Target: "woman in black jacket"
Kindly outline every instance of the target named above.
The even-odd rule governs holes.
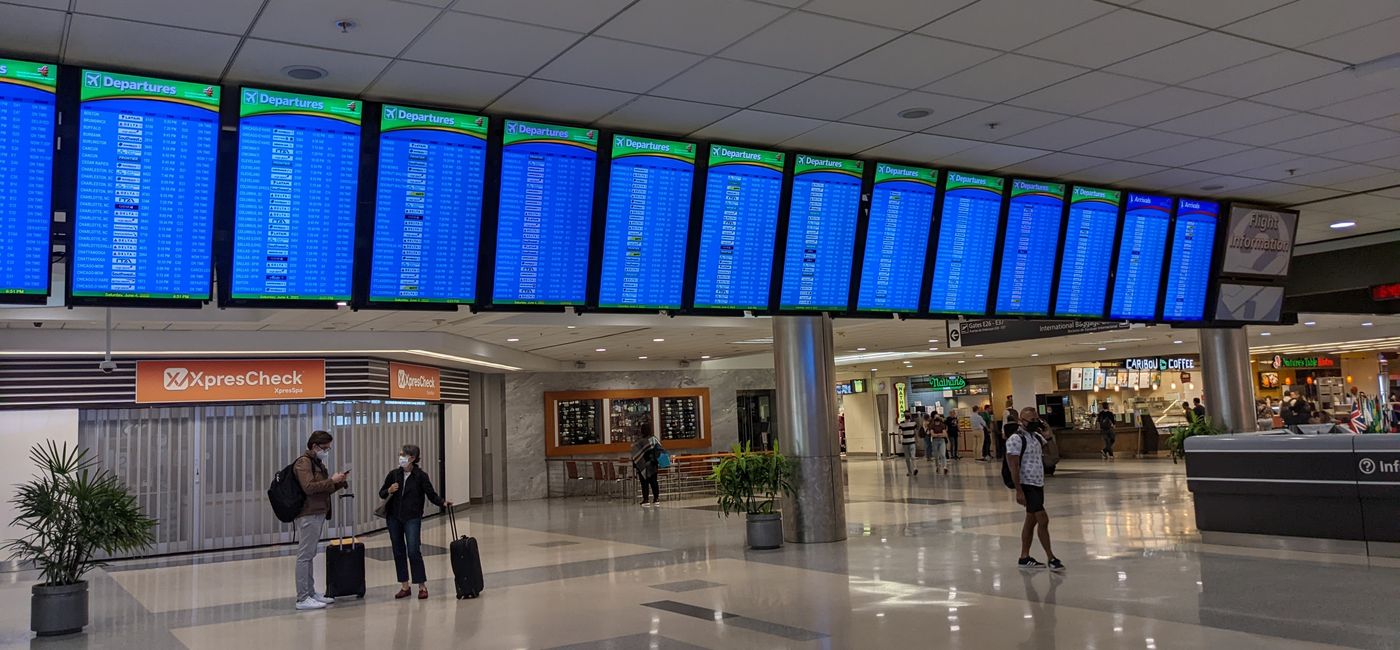
[[[386,500],[384,509],[394,557],[397,576],[402,586],[394,598],[401,599],[411,595],[409,569],[411,565],[413,583],[419,586],[418,599],[427,599],[425,567],[420,547],[422,519],[425,499],[442,508],[450,508],[452,503],[441,498],[434,489],[428,474],[419,468],[420,450],[417,445],[405,444],[398,459],[399,467],[388,474],[380,491],[380,497]]]

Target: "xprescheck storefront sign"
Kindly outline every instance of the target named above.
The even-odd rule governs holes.
[[[136,403],[221,402],[318,399],[325,398],[325,366],[323,360],[287,359],[263,360],[210,360],[138,361],[136,375]]]

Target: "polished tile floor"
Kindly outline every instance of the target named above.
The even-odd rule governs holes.
[[[294,612],[291,600],[293,559],[280,550],[126,562],[94,574],[92,624],[84,636],[32,641],[27,632],[29,574],[0,574],[0,643],[3,647],[260,649],[447,648],[495,649],[848,648],[1204,648],[1273,650],[1329,647],[1400,648],[1400,563],[1369,562],[1364,558],[1218,547],[1200,543],[1181,467],[1164,461],[1067,461],[1049,486],[1047,502],[1057,553],[1070,567],[1063,576],[1015,568],[1021,514],[992,465],[963,460],[950,476],[905,477],[902,462],[859,459],[848,462],[848,542],[822,545],[789,545],[778,551],[745,551],[742,519],[719,519],[704,500],[674,501],[648,511],[617,501],[575,499],[513,503],[471,508],[462,522],[481,543],[488,589],[478,601],[456,601],[450,594],[446,522],[431,519],[424,532],[432,599],[395,601],[393,568],[383,535],[370,536],[369,595],[319,612]]]

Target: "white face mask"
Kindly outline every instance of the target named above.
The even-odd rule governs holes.
[[[401,455],[398,459],[398,463],[401,468],[407,467],[409,464],[409,457]]]
[[[330,454],[329,450],[322,449],[316,452],[316,456],[323,462],[324,462],[328,459]]]

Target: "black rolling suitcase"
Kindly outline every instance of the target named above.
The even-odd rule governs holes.
[[[452,537],[449,549],[451,565],[453,570],[457,599],[468,599],[477,598],[484,589],[484,582],[477,541],[473,537],[459,536],[454,511],[448,507],[448,514]]]
[[[342,508],[344,525],[351,527],[351,536],[344,538],[336,538],[329,543],[325,551],[326,587],[324,592],[326,596],[333,598],[355,596],[362,599],[366,592],[365,545],[356,539],[353,532],[353,511],[348,508]],[[354,494],[343,494],[338,497],[338,502],[353,504]]]

